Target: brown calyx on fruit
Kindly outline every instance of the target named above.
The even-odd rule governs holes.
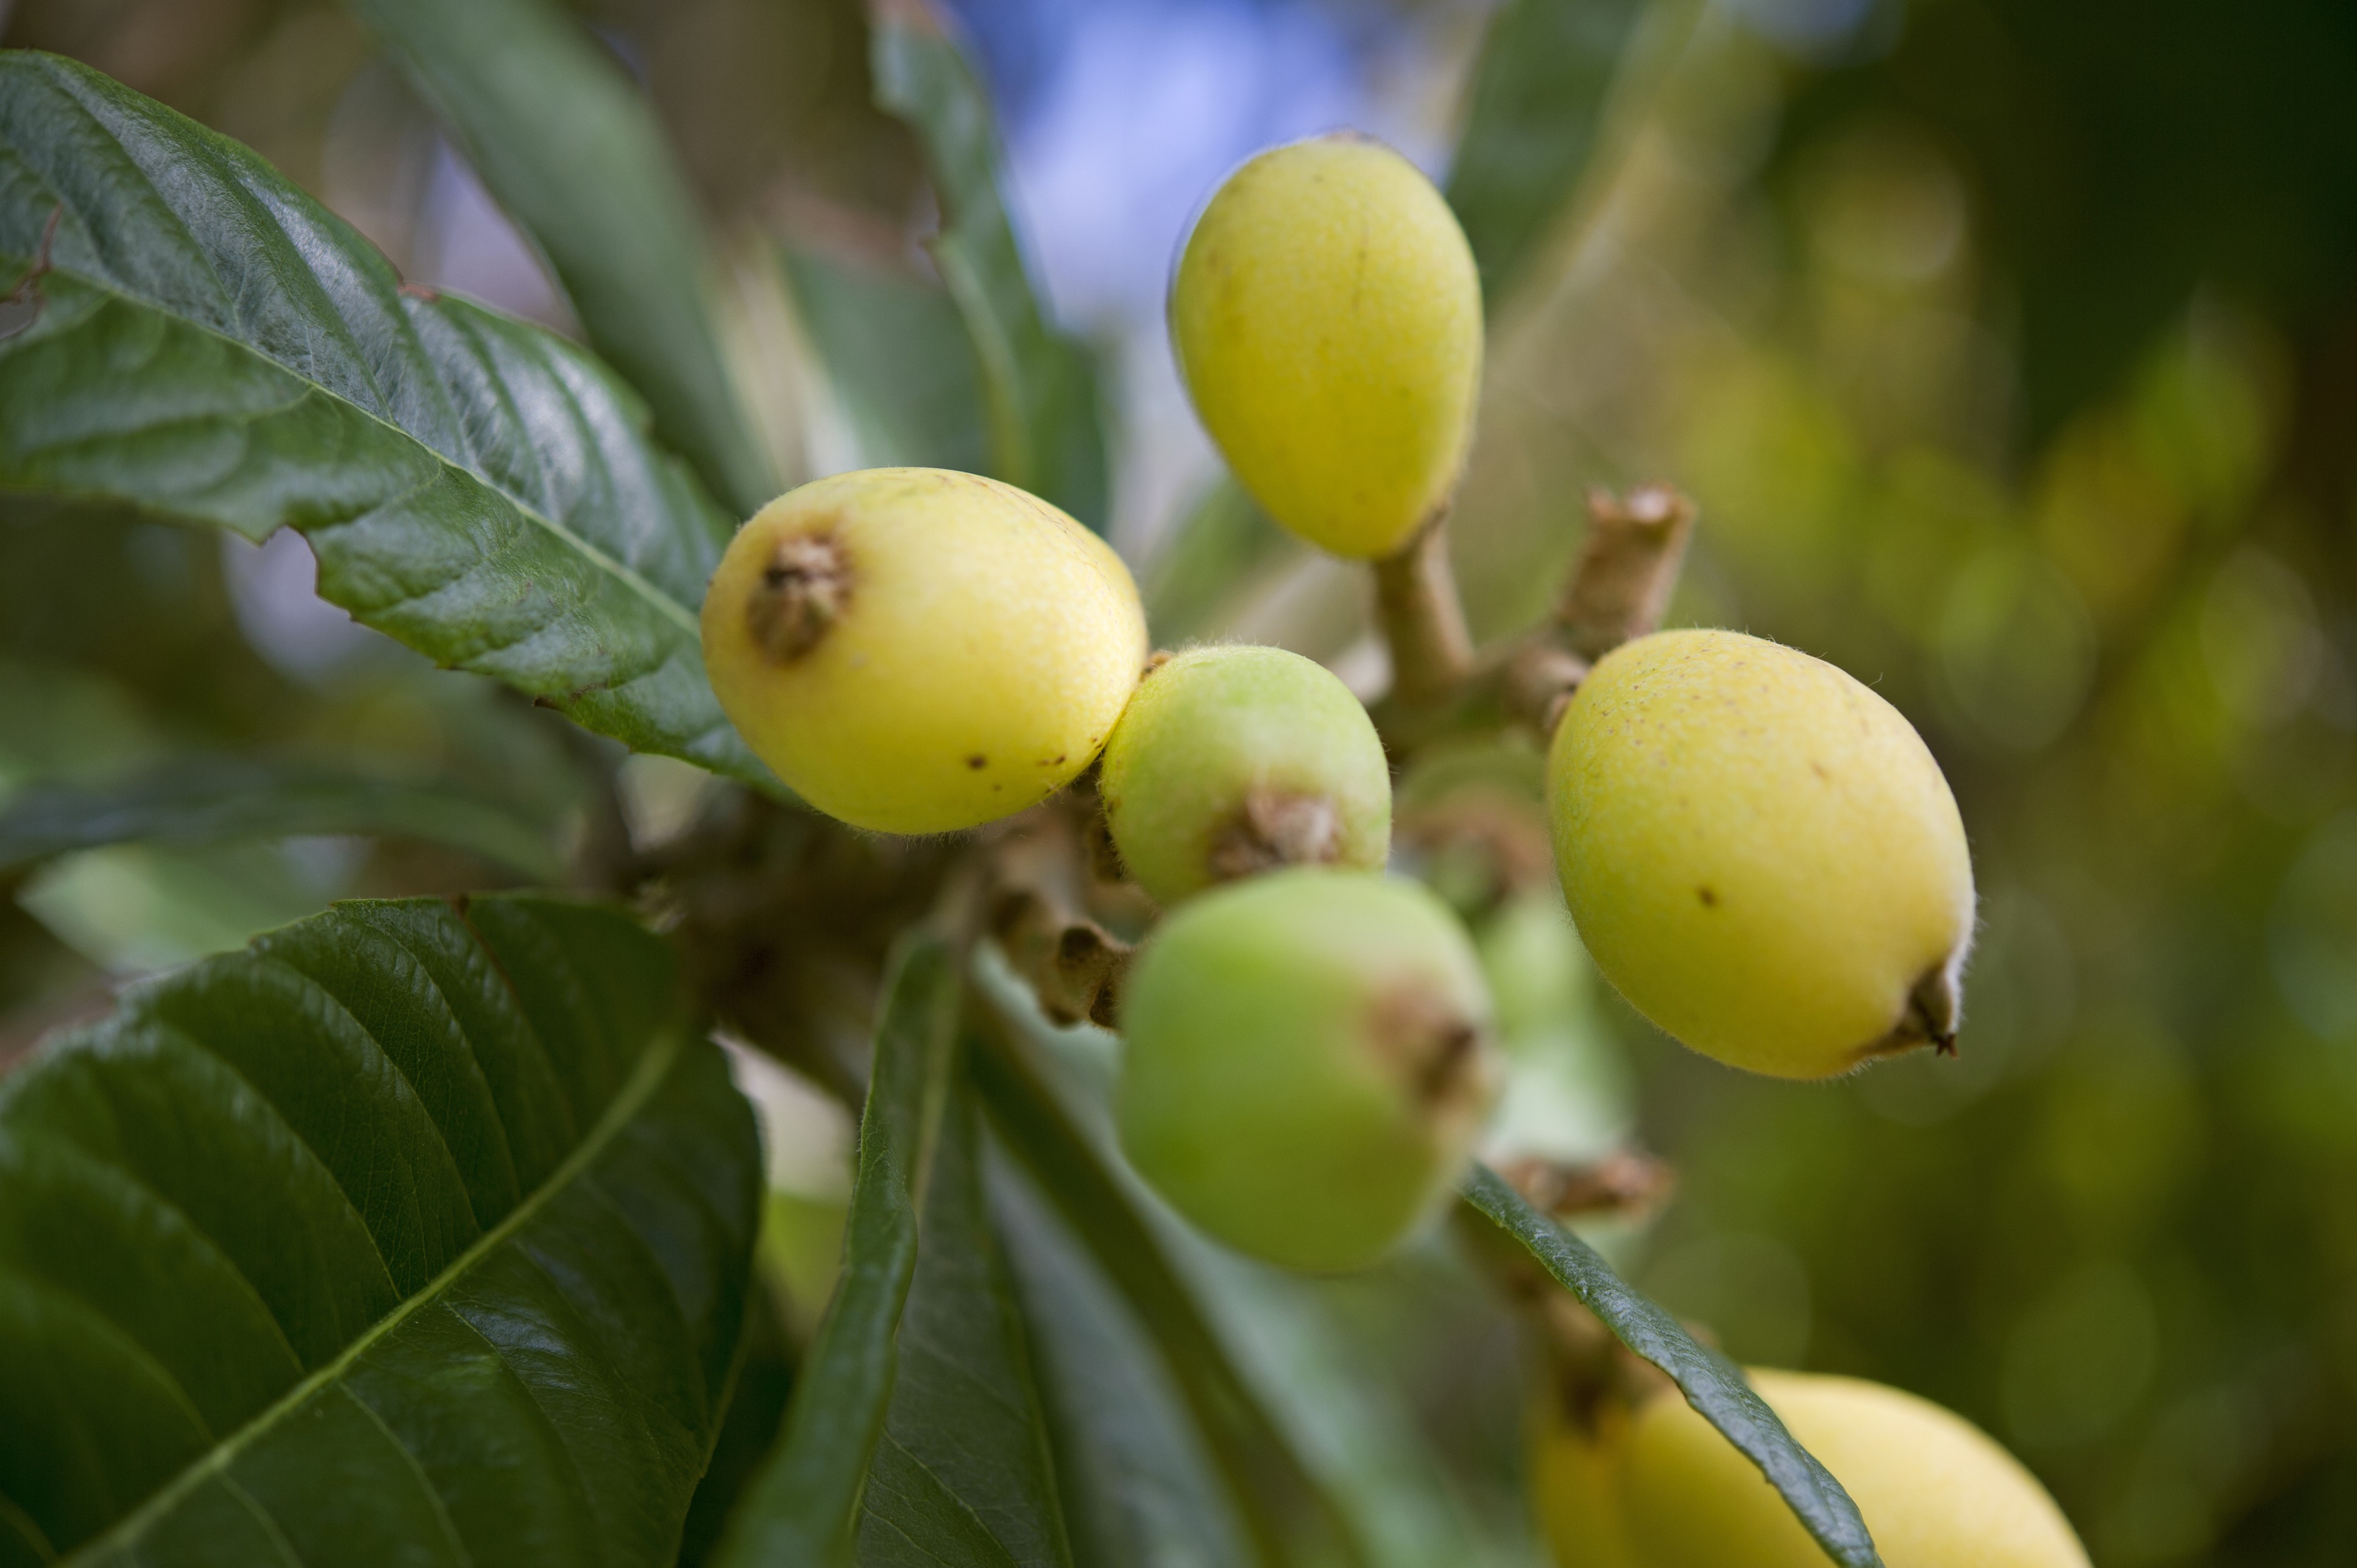
[[[1901,1054],[1929,1044],[1938,1055],[1954,1056],[1963,1009],[1961,977],[1962,954],[1947,960],[1921,977],[1910,993],[1907,1005],[1896,1026],[1883,1038],[1858,1053],[1860,1061]]]
[[[1213,836],[1207,856],[1207,867],[1215,880],[1232,880],[1289,865],[1328,864],[1339,858],[1341,850],[1340,817],[1332,801],[1324,795],[1255,789],[1248,792],[1235,816]]]
[[[757,644],[778,664],[800,660],[817,645],[848,607],[855,582],[848,553],[831,532],[791,534],[779,540],[747,604],[747,623]]]
[[[1477,1109],[1487,1101],[1492,1066],[1479,1026],[1420,985],[1411,983],[1389,993],[1377,1002],[1370,1018],[1370,1036],[1374,1047],[1399,1069],[1416,1103],[1437,1114]]]

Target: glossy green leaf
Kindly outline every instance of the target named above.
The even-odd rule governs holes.
[[[896,1336],[918,1262],[918,1195],[925,1191],[953,1061],[961,983],[948,944],[928,934],[913,940],[898,958],[885,993],[859,1144],[842,1275],[802,1366],[781,1436],[741,1500],[716,1560],[728,1568],[762,1568],[783,1563],[823,1565],[846,1562],[872,1456],[883,1437],[895,1379]]]
[[[1102,532],[1109,505],[1107,466],[1092,362],[1083,349],[1051,327],[1033,285],[1007,203],[997,131],[983,83],[922,0],[903,0],[883,8],[873,23],[871,59],[877,102],[916,131],[942,215],[942,231],[930,245],[936,265],[964,321],[982,371],[990,426],[993,476],[1038,494]]]
[[[926,1187],[917,1268],[896,1339],[899,1365],[884,1434],[875,1452],[857,1532],[857,1560],[863,1568],[1072,1568],[1040,1403],[1028,1365],[1024,1326],[991,1226],[982,1165],[981,1129],[970,1090],[959,1083],[945,1108],[935,1161]]]
[[[49,55],[0,55],[0,267],[36,305],[29,323],[0,341],[0,489],[264,537],[284,525],[302,531],[317,557],[323,596],[441,663],[498,677],[606,735],[774,788],[722,714],[702,671],[696,611],[731,525],[681,466],[647,439],[642,405],[608,369],[555,335],[465,303],[405,288],[376,249],[246,150],[82,66]]]
[[[204,757],[182,758],[105,785],[37,786],[14,795],[0,811],[0,875],[57,855],[110,844],[136,842],[199,844],[246,839],[324,834],[387,836],[443,844],[498,862],[544,883],[560,879],[565,865],[553,843],[554,824],[527,815],[516,806],[453,786],[390,780],[327,768]]]
[[[1491,311],[1501,306],[1566,208],[1599,140],[1609,97],[1646,6],[1643,0],[1507,0],[1492,19],[1471,90],[1469,113],[1446,191],[1471,245]]]
[[[1369,1561],[1351,1520],[1303,1461],[1252,1383],[1240,1371],[1146,1213],[1126,1173],[1055,1084],[1050,1066],[1010,1026],[985,1029],[972,1063],[974,1079],[995,1127],[1128,1305],[1162,1357],[1209,1446],[1235,1509],[1262,1561],[1279,1563],[1305,1552],[1325,1561],[1360,1564]]]
[[[919,466],[982,473],[990,467],[991,451],[980,370],[957,306],[940,286],[879,267],[850,264],[819,253],[781,247],[780,253],[793,297],[839,404],[854,433],[863,467]]]
[[[1879,1568],[1880,1561],[1855,1504],[1834,1477],[1796,1441],[1729,1360],[1694,1339],[1666,1311],[1626,1284],[1594,1250],[1531,1206],[1513,1187],[1486,1165],[1477,1165],[1465,1186],[1465,1200],[1519,1243],[1634,1352],[1670,1376],[1695,1408],[1760,1468],[1832,1560],[1851,1568]]]
[[[1064,1515],[1078,1568],[1192,1568],[1252,1562],[1250,1547],[1211,1454],[1151,1337],[1023,1168],[1001,1156],[989,1170],[994,1218],[1028,1330],[1028,1347],[1046,1417]]]
[[[646,398],[662,441],[694,463],[709,488],[746,517],[779,492],[778,476],[752,433],[726,369],[705,290],[716,270],[702,219],[645,98],[570,16],[547,0],[347,0],[348,5],[377,35],[454,135],[490,193],[544,252],[595,349]]]
[[[128,993],[111,1021],[63,1042],[0,1085],[0,1563],[253,1564],[256,1563],[642,1564],[668,1563],[719,1422],[739,1328],[759,1192],[758,1134],[719,1052],[687,1027],[669,948],[620,912],[546,898],[500,896],[457,910],[436,900],[349,905]]]

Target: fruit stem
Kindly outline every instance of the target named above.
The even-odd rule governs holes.
[[[1447,512],[1437,513],[1400,553],[1373,563],[1379,619],[1391,653],[1394,696],[1411,704],[1446,696],[1463,682],[1473,669],[1473,649],[1448,556]]]
[[[1574,653],[1591,662],[1620,644],[1657,629],[1666,610],[1698,512],[1692,499],[1666,483],[1652,483],[1632,490],[1624,499],[1600,488],[1590,489],[1587,501],[1590,523],[1578,560],[1554,617],[1564,643]]]

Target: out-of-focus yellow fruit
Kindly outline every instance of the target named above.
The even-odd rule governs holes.
[[[1182,652],[1154,670],[1131,699],[1105,746],[1099,789],[1112,837],[1128,872],[1152,897],[1167,905],[1218,883],[1292,865],[1326,865],[1381,871],[1388,858],[1392,799],[1387,757],[1367,711],[1332,672],[1301,655],[1273,648],[1223,645]]]
[[[1385,145],[1347,134],[1303,141],[1259,154],[1228,178],[1196,223],[1177,271],[1168,307],[1175,347],[1195,407],[1237,478],[1275,521],[1309,542],[1343,556],[1375,559],[1397,553],[1446,502],[1463,467],[1478,392],[1483,346],[1480,282],[1469,247],[1445,200],[1417,168]]]
[[[1064,786],[1093,759],[1135,684],[1147,650],[1143,611],[1129,573],[1109,546],[1054,506],[996,480],[941,469],[888,468],[843,474],[804,485],[766,506],[735,537],[710,585],[701,618],[705,667],[722,705],[753,750],[813,806],[858,828],[920,834],[970,827],[1028,807]]]
[[[1540,1430],[1531,1455],[1530,1487],[1540,1530],[1555,1568],[1641,1568],[1630,1543],[1620,1491],[1629,1416],[1624,1407],[1599,1411],[1599,1418],[1612,1423],[1605,1431],[1590,1432],[1558,1415]]]
[[[1824,1465],[1855,1500],[1887,1568],[2087,1568],[2088,1558],[2062,1513],[2034,1477],[1996,1442],[1954,1413],[1900,1391],[1855,1379],[1754,1370],[1750,1381],[1798,1440]],[[1629,1538],[1641,1568],[1824,1568],[1826,1559],[1757,1468],[1681,1399],[1664,1395],[1643,1406],[1627,1440],[1620,1486]]]
[[[1837,1074],[1874,1057],[1930,1043],[1950,1047],[1961,1013],[1961,971],[1971,940],[1975,897],[1958,809],[1936,764],[1904,716],[1837,667],[1769,641],[1723,630],[1679,630],[1637,639],[1603,658],[1578,689],[1551,744],[1547,787],[1558,872],[1582,938],[1601,972],[1649,1019],[1687,1046],[1741,1069],[1798,1079]]]
[[[1120,1004],[1127,1048],[1116,1109],[1122,1143],[1135,1168],[1184,1216],[1230,1246],[1280,1265],[1319,1272],[1361,1268],[1377,1260],[1435,1212],[1455,1187],[1496,1089],[1491,1006],[1471,944],[1452,911],[1420,883],[1363,872],[1298,866],[1215,888],[1180,905],[1143,949]]]

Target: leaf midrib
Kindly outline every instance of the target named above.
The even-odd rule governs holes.
[[[641,597],[700,644],[700,615],[637,571],[478,470],[447,456],[421,437],[231,334],[70,266],[51,265],[48,274],[68,278],[92,291],[210,337],[250,358],[271,365],[310,392],[397,435],[404,442],[430,455],[440,467],[463,474]],[[381,504],[320,527],[334,527],[350,523],[388,503]],[[394,499],[404,499],[424,487],[416,487]],[[660,458],[662,452],[646,436],[651,450]],[[113,499],[113,492],[89,492]]]
[[[450,1286],[534,1219],[554,1198],[570,1187],[650,1100],[687,1043],[687,1031],[673,1026],[658,1034],[597,1122],[552,1174],[425,1286],[366,1328],[338,1355],[194,1462],[128,1515],[60,1561],[67,1565],[87,1562],[137,1539],[152,1524],[208,1479],[223,1473],[243,1450],[326,1387],[338,1381],[359,1359],[425,1307],[437,1302]]]

